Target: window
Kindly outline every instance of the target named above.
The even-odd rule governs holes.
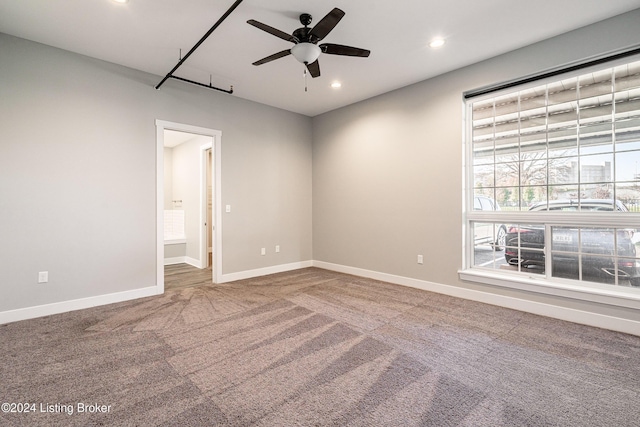
[[[486,273],[509,280],[532,279],[547,286],[571,285],[586,289],[615,289],[640,295],[640,59],[636,57],[579,71],[469,99],[466,103],[466,199],[468,208],[465,217],[465,272]]]

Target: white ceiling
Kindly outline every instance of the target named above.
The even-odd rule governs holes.
[[[185,62],[174,75],[228,89],[233,84],[235,96],[312,116],[444,73],[497,55],[640,7],[640,0],[448,0],[410,0],[388,1],[354,0],[244,0],[237,8]],[[180,48],[185,55],[235,1],[231,0],[132,0],[123,5],[110,0],[0,0],[0,32],[39,42],[158,75],[158,82],[179,62]],[[288,33],[301,26],[298,17],[303,11],[314,16],[312,26],[336,6],[347,14],[322,42],[342,44],[371,50],[370,58],[356,58],[322,54],[320,58],[321,76],[315,79],[308,78],[308,92],[304,91],[303,65],[290,56],[259,66],[251,65],[254,61],[291,47],[290,43],[247,24],[247,20],[254,19]],[[428,48],[428,41],[438,36],[446,38],[446,46],[436,50]],[[189,84],[170,79],[164,85],[178,86]],[[342,88],[333,90],[329,84],[340,80]]]

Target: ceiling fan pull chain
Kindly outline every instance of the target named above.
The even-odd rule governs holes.
[[[306,66],[303,73],[304,74],[304,78],[305,92],[308,92],[307,79],[307,71]]]

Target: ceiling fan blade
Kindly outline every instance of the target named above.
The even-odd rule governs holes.
[[[284,50],[280,52],[273,54],[255,62],[252,65],[258,66],[264,64],[291,54],[291,50],[287,49],[289,50]]]
[[[318,77],[320,76],[320,72],[319,61],[317,60],[312,63],[308,64],[306,64],[306,66],[309,72],[313,78]]]
[[[313,37],[316,42],[321,40],[329,34],[338,23],[344,16],[345,12],[338,8],[335,8],[330,12],[315,25],[312,29],[309,34]]]
[[[337,55],[351,56],[362,57],[367,57],[371,54],[369,50],[348,46],[329,43],[319,45],[323,53]]]
[[[282,31],[260,22],[252,19],[249,19],[247,23],[266,32],[282,39],[288,41],[295,43],[298,43],[298,40],[293,36]]]

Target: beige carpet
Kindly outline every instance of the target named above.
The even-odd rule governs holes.
[[[232,283],[176,289],[159,296],[0,326],[0,402],[15,403],[3,409],[35,409],[27,413],[0,413],[1,425],[246,426],[640,426],[640,338],[328,271],[312,268]]]

